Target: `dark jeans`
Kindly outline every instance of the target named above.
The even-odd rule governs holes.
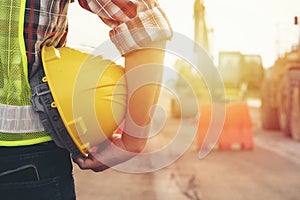
[[[63,149],[59,148],[52,142],[42,143],[42,144],[20,147],[0,147],[0,199],[3,200],[61,200],[71,200],[75,199],[74,182],[72,172],[72,165],[69,153]]]

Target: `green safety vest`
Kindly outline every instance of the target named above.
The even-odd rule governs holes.
[[[0,3],[0,146],[18,146],[35,144],[52,140],[50,136],[45,132],[37,113],[33,111],[30,99],[31,94],[31,90],[28,79],[28,66],[24,38],[23,34],[25,9],[26,0],[1,0]]]

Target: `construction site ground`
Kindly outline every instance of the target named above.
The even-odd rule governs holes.
[[[205,157],[200,160],[198,156],[198,147],[196,142],[193,142],[180,158],[173,163],[162,169],[147,173],[128,173],[117,170],[111,169],[98,173],[90,171],[82,171],[74,164],[75,185],[78,200],[96,200],[100,199],[115,200],[130,200],[134,199],[151,200],[189,200],[265,200],[269,199],[276,200],[296,200],[300,199],[300,143],[286,137],[280,131],[268,131],[261,129],[260,125],[259,106],[249,106],[253,124],[253,128],[254,150],[214,150]],[[152,146],[160,147],[160,143],[169,141],[179,122],[176,118],[169,117],[164,130]],[[184,125],[192,128],[197,125],[192,118],[183,120]]]

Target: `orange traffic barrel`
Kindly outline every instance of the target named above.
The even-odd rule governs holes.
[[[201,149],[203,144],[210,145],[214,145],[215,150],[216,149],[228,150],[233,149],[253,149],[254,146],[253,137],[252,123],[249,111],[249,108],[247,104],[243,102],[236,102],[232,103],[228,103],[226,106],[226,111],[224,124],[219,137],[215,144],[209,144],[205,143],[205,138],[207,138],[208,134],[214,134],[212,131],[208,132],[209,128],[211,130],[210,126],[211,122],[211,110],[212,106],[210,104],[200,105],[200,116],[198,124],[197,141],[198,147]],[[211,148],[210,146],[206,148]]]

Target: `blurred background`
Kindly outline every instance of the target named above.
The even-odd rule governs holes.
[[[214,125],[210,128],[213,112],[219,112],[212,99],[214,91],[209,90],[206,81],[188,61],[167,53],[165,62],[166,66],[177,73],[165,73],[164,80],[166,88],[162,90],[159,104],[165,113],[155,113],[152,131],[155,131],[145,151],[154,152],[164,148],[173,141],[180,126],[184,127],[187,134],[194,135],[194,140],[180,157],[162,169],[147,173],[126,173],[119,170],[111,169],[101,173],[82,171],[76,166],[74,171],[78,200],[93,199],[147,199],[151,200],[170,199],[221,200],[226,199],[245,200],[286,199],[295,200],[300,199],[300,56],[300,0],[184,0],[159,0],[171,23],[174,31],[196,42],[204,48],[222,79],[224,94],[218,97],[218,101],[223,103],[226,113],[221,109],[220,119],[224,113],[223,127],[213,142],[208,143],[208,135],[214,135]],[[70,6],[69,19],[69,31],[68,46],[79,47],[96,48],[109,39],[108,34],[110,29],[97,17],[80,8],[76,1]],[[205,149],[213,150],[204,157],[199,156],[199,152]],[[154,161],[150,159],[142,163],[141,167],[151,165]],[[164,122],[162,127],[158,127],[157,122]]]
[[[210,50],[216,58],[219,51],[240,51],[247,54],[261,54],[263,62],[265,67],[270,67],[273,63],[278,54],[282,54],[292,46],[298,39],[299,28],[293,25],[293,20],[294,16],[299,16],[300,2],[296,0],[277,1],[267,0],[201,0],[205,8],[204,15],[206,23]],[[92,15],[84,10],[76,3],[71,5],[69,18],[70,24],[69,43],[73,45],[87,45],[95,47],[102,42],[108,39],[108,33],[109,29],[97,17]],[[159,2],[166,12],[175,31],[185,35],[194,40],[194,4],[195,0],[187,0],[183,3],[178,0],[160,0]]]

